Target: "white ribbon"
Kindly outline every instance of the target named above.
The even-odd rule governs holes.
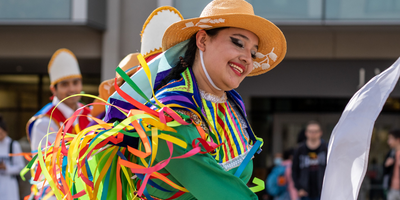
[[[339,121],[333,131],[329,143],[328,150],[327,165],[325,173],[321,199],[324,200],[356,200],[358,196],[361,185],[367,170],[372,131],[376,120],[381,110],[389,95],[394,88],[399,78],[400,72],[400,57],[392,66],[373,78],[357,92],[353,96],[347,105]]]

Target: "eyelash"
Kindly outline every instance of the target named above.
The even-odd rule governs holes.
[[[232,37],[230,37],[233,44],[234,44],[240,48],[243,48],[244,46],[244,45],[239,43],[239,39]],[[256,55],[252,53],[251,52],[252,59],[256,59]]]
[[[237,46],[241,48],[245,47],[243,45],[239,43],[239,39],[231,37],[231,39],[232,43],[233,43]]]

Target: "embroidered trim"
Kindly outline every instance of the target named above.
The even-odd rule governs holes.
[[[200,118],[195,114],[190,111],[185,110],[181,109],[176,109],[175,111],[178,113],[186,115],[190,117],[190,118],[194,123],[195,124],[199,124],[204,131],[205,131],[208,135],[209,133],[210,132],[208,128],[202,119]]]
[[[191,93],[193,93],[192,83],[192,79],[190,75],[189,68],[182,73],[182,78],[178,80],[181,81],[183,77],[184,81],[185,79],[185,85],[183,86],[178,86],[173,88],[169,88],[164,91],[181,91]],[[160,88],[159,90],[161,90]]]
[[[189,22],[185,24],[187,26],[182,29],[183,30],[190,27],[197,27],[205,29],[206,28],[211,28],[214,26],[205,24],[208,23],[214,24],[219,23],[224,23],[225,21],[225,19],[221,18],[217,19],[206,18],[204,19],[199,20],[195,25],[193,22]]]
[[[198,90],[200,90],[200,94],[202,98],[208,101],[210,101],[216,103],[225,103],[227,101],[227,97],[225,91],[222,97],[219,97],[213,94],[207,92],[200,89]]]
[[[242,154],[226,162],[222,163],[217,163],[226,171],[228,171],[239,166],[243,161],[252,148],[252,145],[249,145],[248,148],[248,150]]]
[[[180,80],[175,80],[171,82],[170,82],[158,89],[159,90],[161,90],[170,85],[174,83],[179,82],[183,80],[183,78],[178,79]]]
[[[259,62],[253,61],[254,69],[256,69],[260,67],[262,67],[263,70],[270,68],[270,64],[269,63],[270,59],[275,62],[278,56],[272,51],[274,51],[274,47],[271,52],[265,55],[260,52],[257,52],[256,55],[257,58],[264,58],[265,56],[265,59]],[[267,61],[267,63],[263,63],[266,61]]]

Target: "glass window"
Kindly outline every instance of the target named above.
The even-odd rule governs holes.
[[[331,20],[400,20],[400,0],[326,0],[326,19]]]
[[[5,20],[34,20],[39,19],[37,20],[50,19],[52,20],[57,19],[70,19],[71,15],[71,0],[11,0],[0,0],[0,19]]]
[[[288,19],[291,20],[313,20],[318,19],[319,21],[322,17],[322,0],[249,0],[248,2],[252,4],[256,14],[265,18],[273,20],[273,19],[280,20]]]
[[[186,19],[198,17],[199,17],[201,13],[204,8],[211,0],[198,0],[194,1],[182,0],[174,0],[173,3],[174,7],[181,13],[185,20]]]
[[[322,0],[248,0],[248,2],[252,4],[256,15],[258,15],[271,20],[312,20],[318,19],[319,21],[322,17]],[[174,0],[174,5],[181,13],[185,19],[190,18],[198,17],[203,9],[211,0],[199,0],[195,1],[179,0]]]
[[[314,23],[323,23],[324,21],[344,23],[350,22],[355,24],[360,23],[381,21],[385,22],[390,21],[400,22],[400,0],[246,0],[252,4],[255,12],[255,14],[270,20],[278,24],[297,24],[297,22]],[[174,5],[182,14],[185,19],[190,18],[198,17],[203,9],[211,0],[199,0],[195,1],[179,0],[173,0]]]

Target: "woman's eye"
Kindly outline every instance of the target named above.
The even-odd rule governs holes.
[[[252,59],[256,59],[256,54],[257,53],[253,52],[251,54]]]
[[[232,42],[232,43],[241,48],[245,47],[244,46],[241,40],[238,39],[233,37],[230,37]]]

